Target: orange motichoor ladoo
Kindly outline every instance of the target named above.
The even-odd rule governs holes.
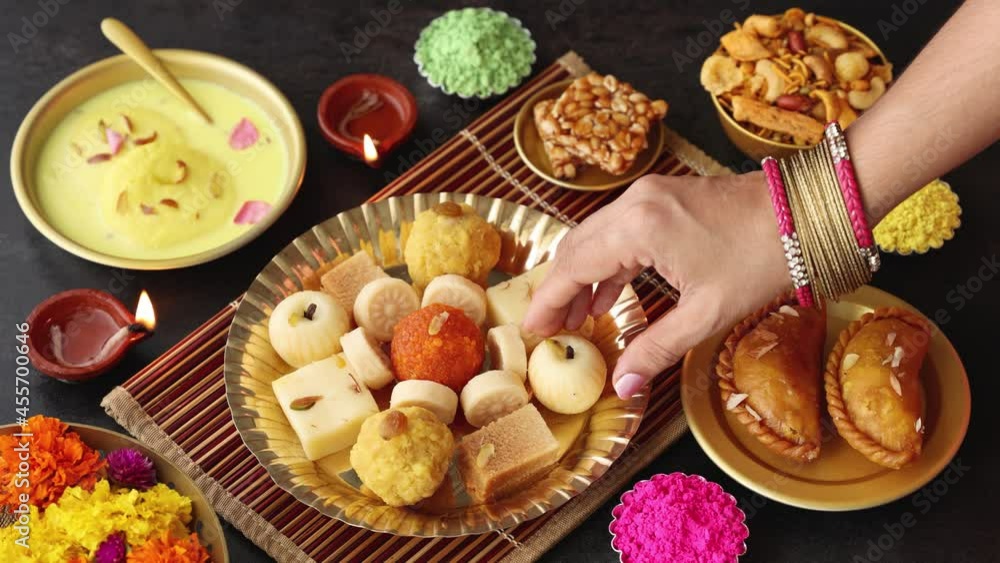
[[[726,341],[717,366],[722,400],[725,406],[760,441],[770,449],[786,457],[805,462],[815,460],[820,453],[821,435],[819,395],[821,387],[821,360],[826,330],[826,309],[793,307],[791,297],[781,297],[737,325]]]
[[[894,469],[902,468],[920,455],[923,443],[923,396],[920,370],[929,345],[931,334],[929,323],[919,315],[900,308],[880,308],[849,325],[841,334],[827,361],[825,383],[829,412],[840,434],[851,446],[873,462]]]

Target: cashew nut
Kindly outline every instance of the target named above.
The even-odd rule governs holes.
[[[881,78],[876,76],[870,80],[870,89],[867,91],[859,91],[853,90],[847,93],[847,100],[851,107],[858,110],[867,110],[883,95],[886,89],[885,83]]]
[[[783,31],[781,26],[777,18],[771,16],[759,15],[755,14],[748,17],[743,24],[743,29],[759,35],[771,38],[779,37]]]
[[[820,23],[806,29],[805,33],[807,41],[808,40],[830,49],[846,49],[849,45],[846,37],[840,29],[828,24]]]
[[[800,8],[791,8],[786,10],[782,17],[782,24],[789,29],[802,30],[805,26],[805,12]]]
[[[766,80],[766,91],[764,95],[765,100],[769,102],[773,102],[786,91],[787,85],[784,77],[780,74],[772,61],[767,59],[757,61],[755,70],[755,74],[762,77]]]
[[[821,100],[824,111],[824,117],[823,121],[828,122],[838,119],[841,105],[838,101],[837,97],[830,91],[817,89],[812,91],[810,95]]]
[[[825,81],[829,83],[833,83],[833,71],[828,61],[821,57],[814,55],[807,55],[802,59],[805,64],[812,72],[818,81]]]
[[[870,69],[870,65],[868,61],[861,52],[854,51],[851,51],[839,54],[835,60],[835,65],[836,73],[839,79],[844,82],[849,82],[860,79],[867,75]]]

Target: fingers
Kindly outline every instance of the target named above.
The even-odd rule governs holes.
[[[570,304],[565,320],[564,326],[570,330],[575,330],[579,329],[586,319],[591,307],[592,297],[592,288],[588,286],[579,293]]]
[[[613,377],[614,387],[620,398],[625,399],[634,395],[655,376],[679,361],[688,350],[696,345],[714,330],[715,324],[711,316],[699,302],[683,299],[678,306],[652,325],[632,342],[627,347],[616,365]]]
[[[638,274],[641,268],[637,267],[623,270],[611,279],[600,282],[595,290],[591,306],[590,314],[595,317],[608,313],[620,297],[623,290]]]

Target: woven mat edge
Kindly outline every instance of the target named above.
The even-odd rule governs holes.
[[[161,455],[192,479],[205,496],[215,511],[274,559],[278,561],[291,561],[305,563],[315,563],[312,558],[255,511],[251,510],[225,490],[220,483],[206,474],[155,422],[125,388],[117,386],[100,402],[104,410],[133,436]]]

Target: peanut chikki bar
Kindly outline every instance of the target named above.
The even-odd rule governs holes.
[[[582,162],[578,159],[573,157],[563,148],[555,143],[555,139],[559,132],[558,124],[550,112],[555,104],[555,100],[545,100],[536,104],[533,109],[535,124],[549,160],[555,178],[565,178],[570,179],[574,178],[577,172],[577,168]]]

